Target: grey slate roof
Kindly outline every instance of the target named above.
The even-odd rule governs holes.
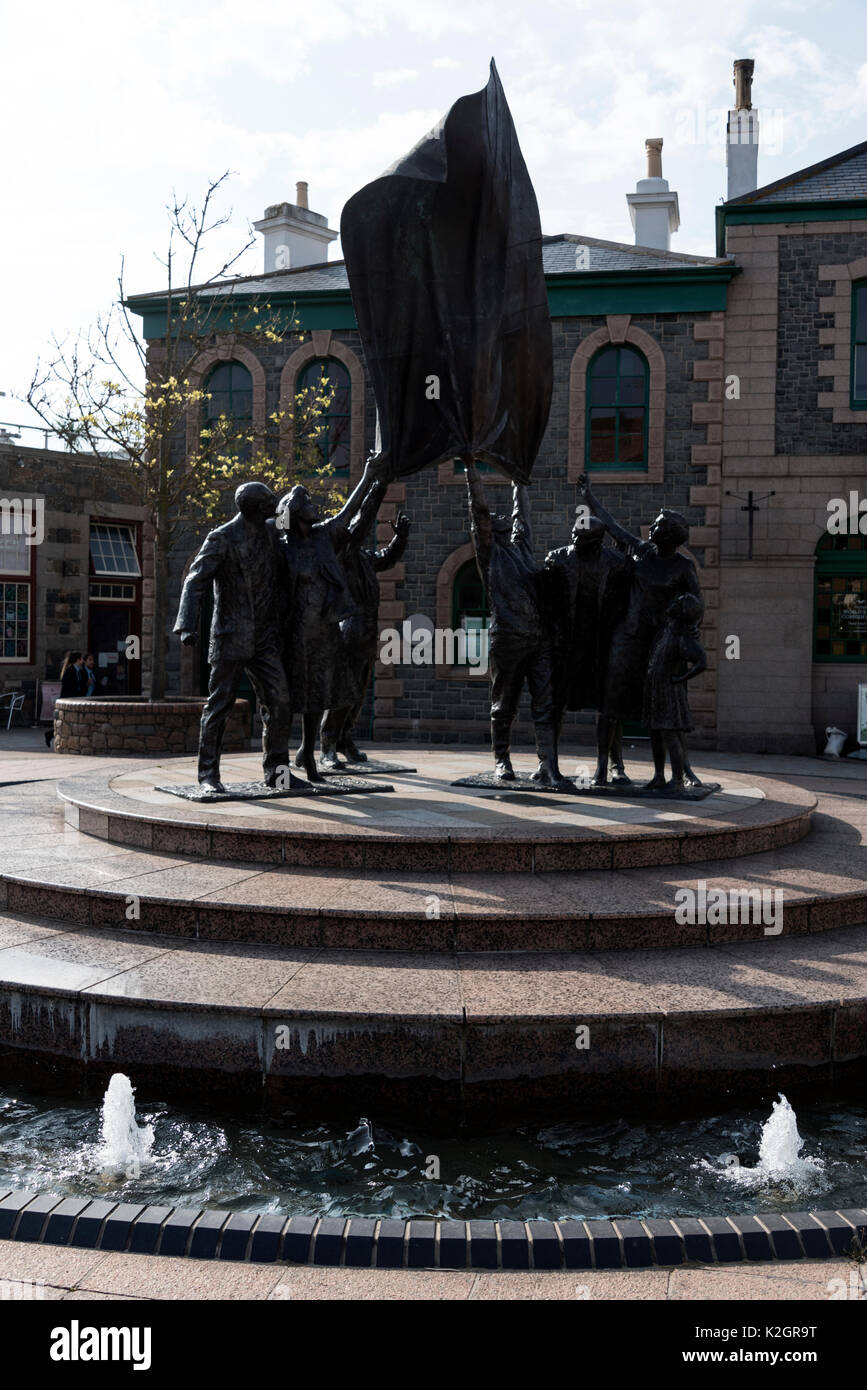
[[[795,203],[811,201],[829,201],[867,198],[867,141],[754,191],[730,202],[727,206],[756,205],[775,203]]]
[[[574,234],[560,234],[556,236],[543,237],[543,263],[545,272],[549,274],[576,272],[576,250],[587,247],[587,263],[581,268],[591,271],[617,271],[682,269],[730,264],[723,260],[606,241]]]
[[[674,252],[667,252],[570,234],[543,237],[543,266],[546,274],[571,274],[576,272],[576,249],[587,248],[587,263],[580,268],[591,271],[677,270],[728,265],[729,261]],[[344,260],[326,263],[221,282],[203,290],[202,294],[225,295],[233,293],[263,295],[277,292],[291,295],[295,292],[348,290],[349,284]],[[135,302],[164,299],[164,290],[130,297]]]
[[[543,237],[543,267],[547,274],[576,272],[576,248],[587,247],[588,262],[583,268],[592,271],[605,271],[679,269],[727,264],[725,261],[673,252],[665,252],[570,234]],[[265,294],[275,290],[285,292],[319,290],[339,290],[349,288],[344,260],[321,265],[276,272],[235,282],[244,292]]]
[[[225,294],[229,284],[234,284],[242,293],[266,295],[271,292],[291,293],[297,291],[348,290],[349,284],[344,261],[340,260],[286,271],[276,271],[253,277],[247,277],[215,286],[213,290],[215,294]]]

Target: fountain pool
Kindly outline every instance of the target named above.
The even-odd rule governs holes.
[[[519,1220],[607,1217],[663,1217],[867,1206],[867,1103],[840,1100],[798,1101],[797,1117],[785,1097],[756,1106],[643,1123],[570,1117],[477,1134],[463,1129],[450,1137],[391,1124],[375,1115],[346,1114],[316,1123],[290,1115],[253,1122],[178,1109],[144,1093],[134,1098],[128,1079],[114,1076],[102,1112],[92,1100],[53,1097],[7,1081],[0,1083],[0,1185],[67,1195],[294,1215]]]

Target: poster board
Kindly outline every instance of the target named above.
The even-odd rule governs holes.
[[[60,697],[61,681],[45,681],[41,682],[40,689],[40,712],[39,717],[41,721],[53,720],[55,711],[54,707],[56,699]]]

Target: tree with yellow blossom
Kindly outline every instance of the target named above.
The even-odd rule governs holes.
[[[174,197],[168,207],[168,249],[161,261],[166,273],[164,333],[148,348],[131,318],[122,261],[116,299],[110,310],[70,343],[54,340],[48,358],[37,363],[25,399],[46,425],[72,451],[98,457],[122,458],[129,462],[153,536],[154,611],[150,695],[154,701],[165,697],[170,556],[183,540],[192,551],[202,533],[230,508],[231,495],[240,482],[256,478],[282,493],[299,473],[327,509],[340,507],[344,498],[333,468],[319,446],[325,418],[334,397],[335,386],[324,376],[268,416],[264,433],[253,434],[250,423],[208,408],[212,396],[199,384],[198,363],[219,341],[221,356],[240,346],[295,344],[303,340],[294,308],[274,307],[265,295],[245,293],[244,282],[229,274],[253,243],[252,237],[209,278],[197,280],[216,231],[228,223],[232,212],[218,213],[216,204],[229,174],[210,182],[200,205]],[[287,457],[286,439],[292,439],[291,457]]]

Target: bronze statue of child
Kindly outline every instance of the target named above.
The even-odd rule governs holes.
[[[703,604],[695,594],[686,591],[674,598],[665,609],[665,623],[654,644],[650,657],[644,691],[643,721],[650,731],[655,773],[647,788],[676,793],[685,789],[685,771],[691,785],[701,785],[689,769],[683,735],[692,729],[686,683],[706,669],[707,658],[698,636],[698,628],[703,612]],[[671,780],[665,783],[666,751],[671,765]]]

